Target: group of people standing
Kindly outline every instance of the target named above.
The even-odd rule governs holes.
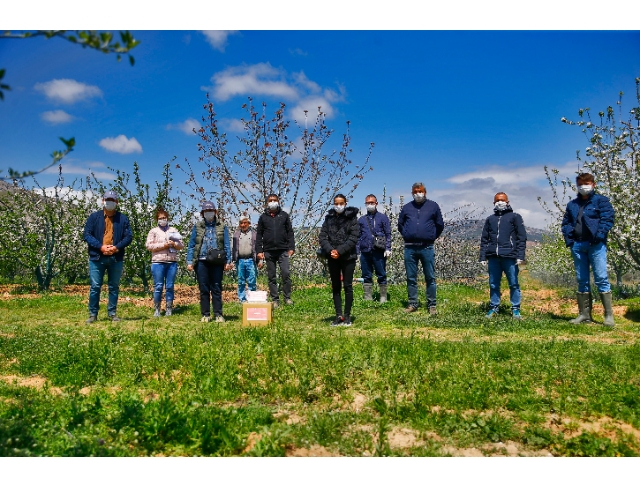
[[[193,226],[187,247],[187,270],[195,272],[200,292],[201,322],[224,322],[222,310],[222,282],[224,271],[236,268],[238,276],[238,299],[246,302],[246,288],[256,291],[257,271],[266,263],[270,298],[275,309],[281,305],[277,276],[278,268],[282,282],[283,305],[292,305],[291,293],[290,260],[295,252],[294,232],[290,217],[281,207],[278,195],[269,194],[255,229],[251,228],[250,217],[242,216],[232,237],[211,201],[202,202],[201,217]],[[359,255],[365,300],[373,300],[373,274],[377,279],[381,304],[387,301],[386,263],[392,252],[392,232],[389,217],[377,210],[377,197],[371,193],[365,197],[366,214],[358,217],[359,209],[348,205],[346,195],[336,194],[320,230],[318,255],[326,259],[330,277],[335,316],[330,326],[351,326],[354,272]],[[614,326],[611,295],[606,262],[606,239],[614,220],[614,211],[607,197],[595,193],[595,180],[591,174],[581,172],[576,179],[579,196],[568,203],[561,228],[567,245],[571,248],[577,276],[579,316],[570,323],[590,322],[592,306],[589,271],[591,266],[605,311],[605,326]],[[485,221],[480,242],[480,261],[488,267],[490,290],[490,305],[486,318],[498,315],[500,304],[500,283],[503,273],[509,285],[512,317],[520,320],[521,293],[518,281],[519,265],[525,261],[527,235],[522,217],[511,208],[507,194],[500,192],[494,196],[494,212]],[[437,316],[434,242],[441,236],[445,225],[439,205],[427,197],[424,183],[416,182],[411,188],[413,200],[402,207],[396,226],[404,241],[404,257],[408,299],[407,314],[418,311],[418,271],[421,264],[425,280],[428,316]],[[116,311],[125,248],[132,242],[132,234],[127,217],[116,209],[119,196],[112,190],[103,195],[103,209],[90,215],[84,228],[84,240],[88,243],[90,276],[89,324],[97,320],[100,293],[105,271],[108,275],[109,300],[107,310],[110,320],[119,321]],[[151,271],[154,281],[154,317],[161,316],[162,292],[166,287],[166,317],[172,314],[179,251],[185,247],[179,231],[169,224],[170,215],[162,208],[155,213],[157,224],[148,234],[146,246],[152,255]]]

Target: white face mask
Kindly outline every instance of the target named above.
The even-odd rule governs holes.
[[[117,206],[117,202],[113,201],[105,201],[104,203],[104,207],[107,211],[111,211],[115,210],[116,206]]]
[[[334,205],[334,210],[339,214],[343,213],[345,209],[345,206],[343,205]]]
[[[494,203],[494,208],[499,211],[502,211],[506,209],[508,204],[507,202],[502,201],[498,201]]]
[[[578,192],[582,195],[588,195],[592,192],[594,188],[592,185],[588,184],[584,185],[582,185],[578,186]]]
[[[425,198],[425,193],[419,192],[414,194],[413,195],[414,201],[418,203],[425,201],[426,197]]]
[[[161,227],[166,227],[168,224],[168,220],[166,219],[159,219],[158,221],[158,225]]]
[[[274,211],[278,209],[279,207],[279,202],[275,201],[272,201],[267,204],[269,210]]]
[[[204,213],[204,218],[208,221],[212,221],[215,217],[215,211],[207,211],[205,212]]]
[[[377,204],[368,204],[367,203],[366,208],[369,213],[372,213],[376,211]]]

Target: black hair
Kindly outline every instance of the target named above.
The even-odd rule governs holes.
[[[335,201],[336,198],[340,198],[344,199],[346,205],[347,201],[347,200],[346,196],[341,193],[339,193],[335,195],[333,199]]]
[[[366,196],[365,199],[365,200],[371,197],[373,197],[376,201],[377,203],[377,198],[374,194],[370,194]]]

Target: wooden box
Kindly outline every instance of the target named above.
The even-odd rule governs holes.
[[[272,303],[269,302],[265,303],[253,303],[245,302],[243,305],[243,318],[242,325],[246,326],[265,325],[272,322]]]

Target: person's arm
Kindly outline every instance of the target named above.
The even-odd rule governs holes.
[[[319,236],[319,242],[321,247],[328,256],[333,249],[328,237],[328,217],[325,217]]]
[[[604,242],[606,239],[608,233],[611,229],[613,227],[615,215],[615,211],[608,198],[602,197],[600,200],[600,219],[596,235],[594,237],[595,242]]]
[[[85,224],[83,235],[83,239],[88,243],[89,247],[101,252],[102,242],[95,238],[92,233],[94,229],[96,223],[96,219],[92,213],[88,218]]]
[[[159,242],[156,238],[156,233],[153,229],[149,231],[145,244],[146,249],[152,253],[165,249],[165,242]]]
[[[565,211],[561,225],[561,229],[564,239],[566,246],[569,247],[573,242],[573,235],[574,225],[572,219],[571,213],[569,207],[571,203],[568,203]]]
[[[484,263],[487,259],[486,256],[486,252],[487,246],[489,242],[489,218],[487,218],[483,227],[480,243],[480,250],[479,261]]]
[[[517,248],[517,259],[525,262],[526,247],[526,243],[527,239],[526,230],[523,220],[522,216],[516,213],[516,221],[515,219],[516,226],[516,230],[517,238],[516,236]]]
[[[397,224],[397,228],[400,234],[404,237],[403,229],[406,220],[406,216],[405,207],[403,206],[399,215]]]
[[[288,238],[288,246],[289,254],[292,255],[295,251],[295,239],[294,232],[291,221],[290,216],[288,214],[285,223],[285,227],[287,232]]]
[[[232,262],[232,258],[230,242],[228,228],[227,226],[224,226],[223,230],[224,246],[224,250],[226,255],[227,265],[230,265]]]
[[[264,252],[263,247],[263,237],[264,231],[263,216],[262,214],[259,218],[256,229],[256,253],[261,254]]]
[[[128,217],[122,214],[121,215],[121,220],[123,228],[122,233],[123,237],[122,240],[115,245],[118,249],[118,252],[122,250],[126,247],[132,242],[133,238],[132,232],[130,226]]]
[[[187,250],[187,256],[186,260],[188,265],[193,265],[193,261],[196,241],[196,225],[198,224],[194,224],[191,234],[190,239]]]
[[[439,238],[442,233],[444,229],[444,223],[440,207],[436,202],[435,204],[436,206],[436,210],[434,220],[435,225],[436,229],[436,239]]]
[[[383,230],[386,238],[386,249],[387,251],[391,251],[392,239],[392,235],[391,226],[389,218],[385,215],[382,215],[382,219],[381,217]]]
[[[336,249],[340,255],[344,255],[355,249],[360,235],[360,226],[356,219],[354,218],[347,223],[350,225],[347,241],[340,245]]]

